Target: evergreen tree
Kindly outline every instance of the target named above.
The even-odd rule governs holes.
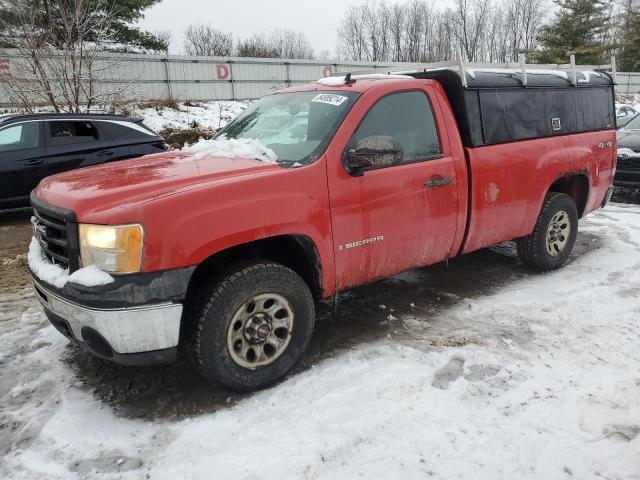
[[[162,37],[140,29],[134,25],[144,16],[143,12],[162,0],[21,0],[17,3],[0,0],[0,47],[11,47],[11,34],[19,29],[19,22],[24,22],[26,17],[37,28],[46,33],[49,40],[57,38],[74,41],[66,35],[56,35],[56,33],[64,30],[65,26],[60,23],[61,16],[59,13],[62,8],[70,9],[78,8],[79,3],[90,3],[89,7],[95,15],[102,16],[108,20],[106,31],[99,33],[107,37],[100,40],[107,45],[110,50],[125,51],[163,51],[167,49],[166,41]]]
[[[624,7],[622,15],[622,30],[621,49],[617,60],[619,69],[623,71],[633,72],[640,71],[640,9],[636,1],[629,0]]]
[[[611,0],[555,0],[559,10],[549,25],[542,27],[538,40],[542,49],[534,55],[534,59],[540,63],[567,63],[570,54],[575,54],[577,64],[604,64],[605,53],[613,47],[607,41],[607,34],[610,27],[610,15],[612,4]]]

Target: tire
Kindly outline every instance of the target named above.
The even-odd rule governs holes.
[[[578,217],[576,205],[570,195],[554,192],[549,192],[546,197],[534,229],[530,235],[516,240],[518,256],[525,265],[537,271],[551,271],[559,268],[566,262],[574,247],[577,235],[578,225]]]
[[[191,328],[187,346],[191,358],[198,372],[210,382],[236,391],[249,391],[266,387],[281,379],[298,362],[307,346],[313,330],[315,315],[315,307],[312,295],[307,285],[299,275],[285,266],[267,261],[255,261],[234,266],[227,273],[202,288],[197,306],[192,313]]]

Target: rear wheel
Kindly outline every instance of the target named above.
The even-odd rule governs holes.
[[[578,221],[577,209],[573,200],[569,195],[550,191],[547,195],[533,232],[529,236],[518,239],[516,243],[519,257],[524,264],[536,270],[547,271],[559,268],[565,263],[572,251],[577,237]]]
[[[256,261],[233,268],[227,274],[203,288],[200,298],[200,307],[195,309],[192,330],[188,347],[197,370],[208,380],[234,390],[247,391],[265,387],[282,378],[299,360],[309,341],[313,328],[315,313],[313,298],[307,285],[298,274],[283,265],[264,261]]]

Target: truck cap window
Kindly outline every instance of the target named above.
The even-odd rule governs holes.
[[[256,139],[276,153],[279,163],[306,164],[313,162],[321,155],[350,108],[359,94],[355,92],[336,91],[330,92],[312,91],[304,92],[275,94],[264,97],[247,108],[241,115],[219,132],[216,138],[224,137],[233,139],[248,138]]]
[[[34,149],[40,147],[40,141],[39,122],[27,122],[11,126],[0,130],[0,151],[10,151],[26,149]]]
[[[418,91],[411,91],[388,95],[376,103],[369,111],[359,126],[351,142],[355,148],[360,141],[368,137],[381,136],[391,136],[402,148],[402,163],[431,158],[441,153],[435,122],[430,104],[425,94]]]

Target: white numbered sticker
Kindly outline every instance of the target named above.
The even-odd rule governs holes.
[[[346,96],[334,94],[319,94],[311,99],[311,102],[322,103],[338,106],[345,102],[349,98]]]

